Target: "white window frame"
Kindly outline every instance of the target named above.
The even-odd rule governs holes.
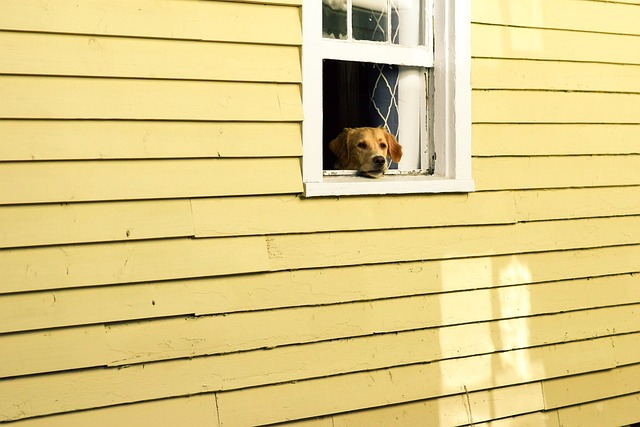
[[[305,197],[327,196],[459,192],[470,192],[475,189],[471,174],[471,124],[470,45],[470,0],[430,0],[426,2],[432,6],[432,37],[427,37],[427,48],[433,47],[433,63],[425,60],[425,56],[415,54],[419,50],[372,42],[359,42],[343,43],[339,40],[322,39],[322,0],[303,0],[302,18],[303,30],[302,70],[303,74],[302,92],[304,115],[303,126],[303,171],[304,193]],[[366,62],[371,56],[371,48],[375,51],[375,57],[402,65],[432,68],[432,100],[429,106],[433,115],[430,125],[430,130],[435,157],[434,171],[433,175],[386,175],[379,179],[350,176],[331,176],[323,174],[322,159],[322,137],[323,59],[334,59]]]

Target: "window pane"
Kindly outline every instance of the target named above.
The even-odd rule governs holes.
[[[323,0],[322,10],[323,38],[347,39],[347,13],[346,0]]]
[[[352,16],[353,38],[357,40],[363,40],[383,42],[389,42],[409,46],[425,45],[424,35],[425,15],[425,0],[353,0]]]
[[[353,30],[353,38],[359,40],[363,40],[384,42],[397,39],[397,14],[393,11],[389,16],[389,4],[387,0],[368,0],[359,2],[354,1],[352,10]],[[391,23],[388,17],[391,16]]]
[[[396,38],[391,42],[407,46],[420,46],[425,45],[425,0],[391,0],[392,15],[395,13],[397,17],[398,26]]]

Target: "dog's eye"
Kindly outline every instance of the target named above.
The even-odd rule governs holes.
[[[381,143],[380,146],[380,148],[384,149],[387,148],[387,144],[385,143]]]
[[[367,146],[365,142],[361,142],[357,144],[357,147],[363,149],[367,147]]]

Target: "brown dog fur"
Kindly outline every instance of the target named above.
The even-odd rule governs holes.
[[[359,175],[374,178],[378,178],[384,175],[388,167],[388,156],[395,162],[401,161],[402,153],[402,148],[393,135],[381,127],[363,127],[359,128],[346,128],[328,145],[337,158],[335,169],[357,170]]]

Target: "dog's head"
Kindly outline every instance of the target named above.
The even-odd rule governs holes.
[[[396,162],[400,161],[402,154],[402,148],[394,136],[381,127],[376,128],[370,127],[346,128],[330,143],[329,148],[337,156],[336,169],[356,169],[360,175],[373,178],[379,178],[386,172],[388,165],[387,157]]]

